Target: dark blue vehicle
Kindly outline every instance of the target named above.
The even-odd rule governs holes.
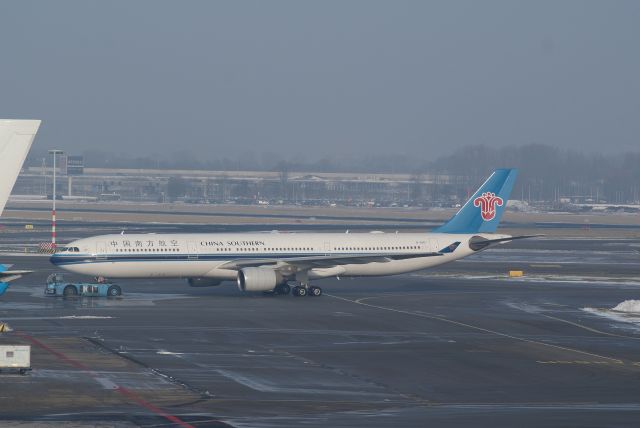
[[[63,296],[67,297],[74,296],[99,297],[119,297],[122,293],[121,288],[116,284],[107,282],[79,283],[73,283],[64,281],[63,274],[55,273],[48,276],[45,291],[45,295],[52,296]]]

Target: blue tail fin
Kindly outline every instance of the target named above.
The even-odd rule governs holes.
[[[0,282],[0,295],[3,295],[9,286],[9,283],[4,282]],[[0,264],[0,272],[2,272],[6,271],[9,267],[9,266],[2,264]]]
[[[491,233],[496,231],[510,195],[517,175],[517,169],[499,169],[494,172],[456,214],[447,223],[432,231],[442,233],[477,233],[484,232]]]

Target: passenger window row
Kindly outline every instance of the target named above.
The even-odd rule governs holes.
[[[339,251],[383,251],[412,250],[416,250],[421,248],[418,246],[392,246],[388,247],[342,247],[334,248],[334,250]]]
[[[235,251],[239,252],[256,251],[270,252],[279,251],[313,251],[313,248],[307,247],[289,247],[283,248],[261,247],[259,248],[217,248],[216,251],[221,252],[228,252]]]

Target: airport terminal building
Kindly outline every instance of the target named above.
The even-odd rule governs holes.
[[[79,159],[72,159],[71,155],[68,162],[63,162],[57,173],[56,185],[59,198],[68,199],[141,201],[156,202],[181,201],[193,203],[294,204],[318,205],[391,206],[454,206],[466,197],[464,178],[445,175],[380,174],[366,173],[319,173],[297,172],[175,170],[85,168]],[[52,168],[28,167],[20,174],[14,190],[14,195],[34,195],[44,198],[51,198]]]

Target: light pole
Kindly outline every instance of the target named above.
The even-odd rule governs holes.
[[[54,150],[48,150],[49,154],[53,155],[53,196],[52,219],[52,250],[56,250],[56,188],[56,161],[57,155],[65,153],[61,150],[52,149]]]

